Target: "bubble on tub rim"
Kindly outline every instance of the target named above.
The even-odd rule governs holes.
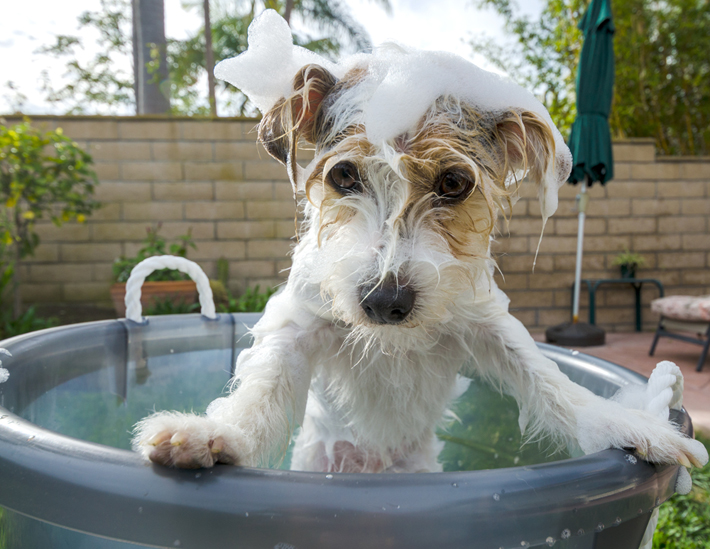
[[[600,532],[604,530],[605,528],[605,526],[602,522],[598,523],[595,529],[598,532]]]
[[[568,529],[564,529],[561,533],[561,539],[565,540],[570,538],[571,536],[571,531]]]
[[[6,382],[9,378],[10,374],[8,370],[4,368],[2,368],[2,360],[0,360],[0,383],[2,383]],[[4,354],[4,355],[12,357],[12,355],[8,350],[4,348],[0,348],[0,354]]]
[[[453,486],[451,487],[457,488],[458,486],[459,485],[455,482],[454,481],[451,485]]]
[[[578,355],[580,352],[578,350],[574,350],[570,353],[573,355]]]
[[[494,493],[493,496],[492,496],[495,501],[499,501],[501,496],[497,493]]]
[[[577,531],[577,535],[580,536],[580,537],[585,535],[585,530],[582,528],[581,528]]]
[[[614,522],[614,525],[618,525],[622,523],[622,519],[621,518],[617,516]]]
[[[324,477],[329,480],[332,479],[333,479],[333,475],[332,474],[328,474]]]
[[[523,540],[523,541],[520,542],[521,547],[526,547],[526,548],[530,546],[529,542]]]
[[[556,541],[552,536],[548,536],[546,539],[546,542],[548,546],[553,547],[556,542]]]
[[[0,383],[4,383],[9,379],[10,375],[9,371],[2,367],[2,360],[0,360]],[[8,350],[4,348],[0,348],[0,354],[4,354],[4,355],[12,357],[12,354]]]

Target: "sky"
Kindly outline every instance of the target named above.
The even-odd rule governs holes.
[[[64,72],[63,63],[49,56],[35,53],[42,46],[52,44],[57,34],[79,35],[77,17],[86,10],[99,10],[101,0],[29,0],[25,2],[2,0],[3,16],[0,20],[0,114],[12,111],[14,93],[8,89],[6,82],[12,82],[19,91],[27,97],[22,110],[29,114],[52,113],[61,114],[62,110],[44,101],[42,90],[42,74],[45,70],[54,83],[61,81]],[[501,19],[490,10],[475,8],[475,0],[391,0],[392,13],[388,15],[376,2],[368,0],[346,0],[354,17],[365,27],[375,45],[390,40],[418,48],[451,51],[469,59],[488,69],[492,69],[483,58],[474,55],[467,41],[473,36],[489,36],[498,41],[505,40]],[[195,33],[201,24],[201,10],[183,8],[183,0],[165,0],[166,16],[166,34],[171,37],[182,38]],[[524,10],[531,16],[539,15],[542,0],[527,0]],[[87,45],[92,42],[88,36]]]

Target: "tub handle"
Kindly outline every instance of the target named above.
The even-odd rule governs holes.
[[[166,268],[178,270],[190,276],[192,280],[196,283],[202,315],[210,319],[216,318],[214,301],[208,278],[199,265],[182,257],[169,255],[150,257],[142,261],[132,269],[130,276],[126,284],[125,304],[126,308],[126,318],[136,322],[141,322],[142,314],[141,299],[141,288],[145,280],[153,271]]]

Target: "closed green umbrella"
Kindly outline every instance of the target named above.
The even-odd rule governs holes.
[[[577,117],[573,125],[568,143],[574,159],[574,166],[568,181],[574,183],[587,180],[589,184],[598,181],[603,184],[613,178],[613,162],[611,140],[608,119],[612,102],[614,78],[613,24],[610,0],[592,0],[579,25],[584,34],[584,41],[578,69],[576,86],[577,96]]]
[[[613,178],[613,163],[611,139],[608,121],[612,100],[614,79],[613,24],[610,0],[592,0],[579,25],[585,35],[577,75],[577,117],[573,125],[568,143],[573,156],[573,168],[569,178],[570,183],[584,182],[577,197],[579,214],[578,238],[572,322],[549,328],[546,332],[548,342],[577,346],[603,345],[605,341],[605,332],[595,326],[579,322],[579,299],[585,214],[588,201],[587,188],[598,180],[602,185]]]

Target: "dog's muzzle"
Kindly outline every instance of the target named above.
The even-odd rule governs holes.
[[[415,291],[406,285],[399,285],[393,277],[388,277],[378,285],[365,285],[360,287],[360,305],[370,319],[379,324],[398,324],[405,321],[413,309],[416,295]]]

